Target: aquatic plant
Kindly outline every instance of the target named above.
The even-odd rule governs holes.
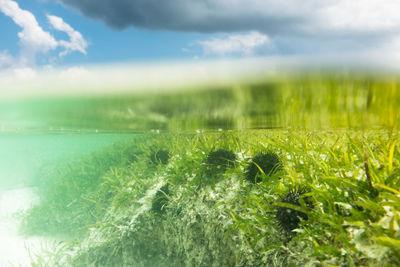
[[[164,150],[158,150],[156,151],[152,151],[150,155],[150,159],[153,164],[158,164],[160,163],[166,165],[169,161],[170,156],[168,151]]]
[[[282,164],[280,158],[276,153],[270,152],[265,152],[267,153],[262,153],[255,156],[251,161],[246,170],[245,176],[247,180],[253,183],[258,183],[263,180],[259,177],[262,173],[268,176],[271,175],[282,168]]]
[[[206,164],[211,167],[212,167],[213,170],[217,169],[218,170],[224,171],[228,168],[232,167],[235,165],[235,161],[237,158],[236,154],[229,150],[225,149],[219,149],[217,150],[211,151],[208,155],[206,159]]]
[[[306,213],[300,210],[301,206],[300,201],[302,198],[308,207],[312,206],[311,201],[302,197],[308,191],[304,188],[300,188],[296,188],[289,190],[287,194],[280,197],[280,203],[275,214],[275,217],[277,220],[280,228],[285,231],[291,233],[293,230],[298,228],[301,221],[309,219]],[[284,205],[288,203],[290,205]],[[296,209],[297,206],[300,209]]]
[[[39,188],[38,193],[41,199],[40,204],[33,207],[27,211],[22,223],[21,231],[26,234],[39,235],[56,235],[83,236],[88,230],[86,226],[95,222],[105,209],[104,205],[110,205],[111,199],[118,193],[116,189],[124,188],[121,175],[121,171],[114,173],[115,170],[121,169],[127,172],[127,166],[132,164],[131,159],[141,154],[138,144],[145,143],[146,139],[136,135],[135,139],[115,144],[81,158],[73,158],[67,161],[60,162],[44,169],[36,176],[35,185]]]
[[[168,202],[168,198],[170,193],[169,190],[169,185],[167,184],[165,184],[158,190],[154,197],[152,204],[151,210],[156,213],[160,214],[164,212],[165,211],[165,207]]]
[[[82,241],[65,244],[65,248],[56,252],[55,258],[66,258],[69,263],[62,266],[282,266],[330,265],[341,266],[400,266],[399,238],[400,212],[399,186],[400,152],[400,136],[398,132],[382,131],[348,131],[341,132],[327,131],[290,131],[272,130],[263,131],[233,132],[226,138],[219,135],[202,133],[193,135],[181,134],[157,135],[147,143],[149,147],[157,143],[157,147],[168,147],[175,159],[161,168],[149,168],[149,153],[138,154],[136,162],[113,168],[100,176],[101,184],[82,196],[80,187],[71,187],[70,195],[75,194],[76,202],[56,200],[42,202],[44,212],[34,214],[43,222],[50,215],[63,221],[68,213],[71,218],[88,219],[95,210],[95,222],[88,220],[82,226],[90,229],[90,235]],[[281,160],[285,159],[285,171],[270,177],[268,183],[260,183],[256,186],[244,186],[240,177],[247,174],[248,164],[245,157],[237,159],[237,167],[221,175],[210,176],[217,182],[212,186],[198,187],[206,173],[204,151],[211,151],[217,145],[233,151],[246,151],[255,155],[265,147],[278,149]],[[168,199],[167,203],[156,204],[135,218],[142,206],[140,200],[153,185],[160,181],[160,176],[172,187],[175,194],[159,192],[158,197]],[[370,181],[379,194],[371,196],[371,187],[366,179],[363,156],[365,150],[368,154]],[[150,202],[157,201],[153,190]],[[268,175],[266,169],[256,175]],[[161,213],[168,204],[168,212]],[[293,184],[305,186],[292,188]]]

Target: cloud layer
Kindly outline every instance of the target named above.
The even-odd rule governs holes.
[[[8,68],[12,65],[14,60],[12,56],[9,54],[7,50],[3,51],[0,51],[0,69]]]
[[[65,32],[69,37],[71,41],[66,41],[62,40],[58,41],[58,45],[64,47],[65,49],[64,51],[60,52],[60,56],[64,56],[69,53],[73,51],[78,51],[84,54],[86,54],[86,49],[88,45],[86,41],[80,33],[72,28],[71,26],[64,22],[65,21],[61,18],[53,15],[47,15],[47,17],[49,21],[54,28],[55,29],[59,31]]]
[[[253,31],[248,34],[235,34],[231,35],[221,38],[212,38],[211,40],[203,41],[198,42],[202,48],[205,55],[218,55],[220,56],[236,54],[243,55],[252,55],[257,48],[265,45],[269,43],[269,38],[265,35],[258,32]]]
[[[323,0],[305,0],[301,1],[295,0],[179,0],[130,0],[53,0],[74,8],[80,10],[83,14],[101,21],[114,28],[122,29],[130,26],[151,29],[211,33],[227,33],[256,31],[266,35],[284,51],[294,52],[326,50],[356,50],[380,47],[400,34],[400,17],[397,13],[400,9],[400,1],[396,0]]]
[[[315,0],[288,0],[284,1],[274,0],[170,0],[167,1],[157,0],[54,0],[76,8],[86,15],[103,21],[112,27],[121,28],[132,26],[156,29],[203,32],[214,32],[247,31],[254,30],[267,33],[298,32],[309,32],[315,30],[324,30],[350,32],[378,31],[396,29],[400,24],[400,18],[396,13],[400,8],[400,2],[396,0],[355,0],[351,1],[345,0],[327,0],[323,1]]]
[[[34,66],[37,53],[45,54],[50,51],[60,48],[64,48],[64,51],[60,52],[60,56],[63,56],[73,51],[77,51],[86,54],[87,43],[80,33],[76,31],[59,17],[51,15],[47,15],[49,21],[55,30],[66,32],[70,39],[69,41],[61,40],[57,40],[48,32],[41,27],[33,14],[26,10],[20,8],[17,2],[10,0],[0,0],[0,12],[9,17],[22,29],[18,34],[19,39],[19,43],[21,47],[20,55],[16,57],[11,56],[7,51],[0,51],[0,68],[5,68],[9,67],[22,68]]]
[[[134,0],[130,1],[122,0],[53,0],[78,9],[84,14],[103,21],[114,28],[123,28],[131,26],[153,29],[185,31],[208,32],[225,31],[223,32],[252,30],[281,32],[295,27],[300,23],[304,23],[306,16],[298,13],[294,7],[298,1],[294,0],[281,1],[271,0],[172,0],[165,1],[161,0]]]
[[[39,25],[33,14],[27,11],[20,8],[16,2],[8,0],[0,0],[0,9],[5,15],[10,17],[16,24],[22,28],[22,31],[18,33],[18,37],[19,37],[22,44],[30,47],[36,50],[45,52],[51,49],[54,49],[57,45],[57,41],[49,33],[44,31]]]

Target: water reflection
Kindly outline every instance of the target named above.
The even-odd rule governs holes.
[[[344,75],[334,76],[309,75],[305,76],[288,77],[255,83],[245,83],[223,87],[190,89],[177,92],[163,92],[161,87],[158,93],[128,95],[107,97],[76,97],[21,100],[10,103],[1,103],[0,108],[1,129],[4,131],[16,129],[27,130],[58,130],[69,129],[111,131],[137,131],[153,129],[166,130],[224,129],[251,129],[284,127],[305,128],[358,128],[381,127],[392,128],[398,126],[399,116],[399,84],[396,79],[383,77],[353,76],[349,77]]]

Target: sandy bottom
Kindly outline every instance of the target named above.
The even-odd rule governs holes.
[[[30,261],[30,254],[33,255],[39,252],[42,247],[47,247],[51,241],[47,239],[38,237],[29,237],[29,238],[19,235],[18,230],[20,222],[17,215],[39,201],[38,197],[33,188],[22,188],[20,189],[15,189],[7,191],[0,191],[0,267],[11,266],[31,266]]]

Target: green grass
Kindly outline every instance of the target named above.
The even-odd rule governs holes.
[[[143,134],[134,135],[132,140],[69,162],[49,165],[40,172],[36,180],[42,202],[27,212],[22,229],[27,235],[45,235],[61,237],[67,240],[40,255],[33,256],[33,266],[53,265],[68,266],[297,266],[301,265],[332,266],[400,266],[400,137],[398,131],[400,119],[400,84],[397,77],[351,74],[303,74],[278,76],[264,82],[239,84],[217,88],[192,88],[187,91],[105,98],[35,100],[25,104],[26,112],[40,118],[49,125],[57,128],[110,131],[146,130]],[[283,166],[271,174],[260,171],[260,184],[246,181],[246,171],[253,157],[264,152],[277,153]],[[283,230],[275,215],[279,207],[291,208],[306,215],[293,232]],[[231,150],[236,154],[236,163],[219,168],[209,163],[208,154],[219,149]],[[284,195],[296,188],[306,188],[307,192],[299,207],[282,201]],[[167,164],[158,164],[154,159],[154,151],[166,151],[170,157]],[[273,130],[253,130],[259,128],[277,128]],[[160,192],[167,187],[168,193]]]
[[[82,235],[86,233],[89,226],[97,221],[98,216],[102,216],[103,210],[107,205],[109,200],[109,196],[113,196],[116,189],[120,185],[121,173],[117,172],[118,168],[123,167],[125,172],[129,171],[129,166],[137,161],[140,154],[143,153],[140,146],[143,145],[139,136],[132,142],[123,142],[91,154],[85,157],[75,158],[65,162],[64,161],[54,164],[48,164],[42,168],[36,176],[34,183],[38,188],[41,201],[40,205],[34,207],[28,211],[23,222],[22,228],[22,232],[29,235],[59,235],[65,237],[72,237]]]
[[[37,229],[37,220],[53,221],[54,228],[41,227],[52,234],[54,230],[83,233],[74,242],[66,243],[33,259],[33,266],[41,266],[46,262],[57,262],[61,266],[294,266],[305,265],[330,266],[400,266],[400,136],[397,131],[383,130],[271,130],[267,131],[240,131],[215,133],[179,134],[151,134],[132,139],[130,143],[115,146],[64,167],[57,167],[42,178],[43,184],[54,179],[42,192],[42,202],[28,213],[25,229]],[[314,205],[289,206],[307,214],[308,219],[301,222],[296,232],[288,233],[280,228],[275,216],[282,195],[299,186],[308,188],[307,196]],[[266,151],[274,151],[280,156],[283,169],[269,176],[262,174],[260,183],[254,185],[245,179],[246,168],[254,155]],[[238,157],[236,164],[223,172],[211,172],[207,163],[207,154],[220,148],[232,150]],[[152,211],[151,207],[159,187],[168,183],[167,205],[162,213]],[[151,163],[150,156],[153,149],[166,149],[171,157],[167,165]],[[138,158],[134,161],[125,160],[129,154],[121,153],[121,147],[127,147]],[[87,186],[86,175],[93,178]]]
[[[148,130],[153,129],[176,131],[193,131],[197,129],[251,129],[283,127],[306,129],[337,128],[355,129],[384,128],[399,128],[400,110],[400,87],[399,78],[394,75],[376,75],[351,72],[349,73],[305,73],[297,75],[282,74],[257,82],[244,82],[210,88],[188,88],[184,91],[163,91],[161,87],[159,92],[107,97],[103,96],[82,98],[73,98],[31,99],[3,104],[0,110],[0,117],[9,118],[6,111],[16,109],[20,110],[18,117],[14,118],[11,124],[18,128],[33,130],[40,129],[45,125],[54,130],[94,130],[115,132]],[[28,126],[25,122],[32,122]]]

